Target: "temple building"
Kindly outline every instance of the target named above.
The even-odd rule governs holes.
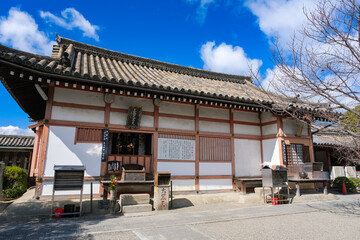
[[[321,119],[324,110],[308,103],[290,103],[262,90],[248,77],[218,73],[171,64],[112,51],[78,42],[58,36],[51,56],[43,56],[17,50],[0,45],[0,77],[3,84],[19,105],[29,116],[34,123],[28,127],[36,131],[30,174],[37,179],[36,195],[42,197],[51,195],[54,176],[54,165],[82,165],[86,166],[84,192],[88,195],[92,181],[94,194],[102,194],[101,181],[113,173],[121,177],[121,170],[111,171],[108,162],[117,162],[121,165],[136,164],[143,166],[149,177],[156,172],[166,171],[170,172],[174,191],[235,190],[235,178],[256,177],[261,176],[261,169],[264,165],[277,166],[297,165],[306,162],[314,162],[313,142],[309,126],[291,117],[291,112],[296,111],[312,115],[314,119]]]

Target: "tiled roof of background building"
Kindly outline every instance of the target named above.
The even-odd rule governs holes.
[[[27,148],[32,149],[34,145],[34,137],[32,136],[28,136],[10,135],[0,135],[0,148]]]

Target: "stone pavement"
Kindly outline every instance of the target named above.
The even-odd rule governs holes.
[[[360,217],[360,194],[338,196],[339,200],[325,201],[310,201],[288,205],[280,205],[276,206],[260,204],[256,205],[236,202],[228,202],[203,204],[167,211],[125,216],[113,215],[96,215],[67,219],[1,223],[0,228],[0,239],[134,239],[307,239],[359,239],[360,233],[359,221]]]

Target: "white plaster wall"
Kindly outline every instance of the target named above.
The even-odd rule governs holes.
[[[195,174],[195,163],[193,162],[188,163],[184,162],[178,162],[174,161],[176,162],[158,162],[157,165],[157,171],[167,171],[171,173],[171,175],[175,175],[173,176],[180,175],[189,175],[194,176]]]
[[[195,120],[182,119],[172,118],[163,117],[159,117],[159,128],[180,129],[178,130],[190,130],[194,131],[195,129]]]
[[[199,182],[199,189],[202,190],[215,190],[228,189],[232,189],[232,179],[200,179]]]
[[[85,122],[100,123],[104,123],[104,111],[94,110],[85,109],[73,108],[63,107],[53,106],[52,109],[52,113],[51,118],[55,120],[77,121]]]
[[[195,116],[195,105],[184,104],[165,102],[161,102],[159,109],[159,112],[162,113],[177,114],[189,116]]]
[[[55,87],[54,94],[54,101],[59,102],[72,103],[88,105],[97,106],[105,106],[104,98],[104,94],[103,93],[99,93],[93,92],[70,89]]]
[[[184,191],[195,190],[195,180],[194,180],[188,179],[190,180],[172,180],[173,187],[173,191]]]
[[[204,107],[200,106],[199,111],[199,117],[214,118],[218,119],[222,119],[229,120],[230,118],[230,116],[229,109],[214,108],[208,107]]]
[[[285,134],[294,134],[294,136],[297,132],[298,127],[297,122],[295,119],[283,119],[283,130]],[[308,126],[304,126],[302,131],[302,135],[305,136],[309,135],[308,134]]]
[[[237,134],[255,135],[259,136],[261,135],[260,126],[245,125],[239,124],[234,124],[234,133]]]
[[[273,134],[277,134],[278,130],[277,128],[277,124],[272,124],[268,125],[262,126],[262,132],[263,136]]]
[[[199,121],[199,130],[202,131],[212,132],[225,133],[230,133],[230,124],[228,123],[213,122],[205,121]]]
[[[127,114],[125,113],[114,112],[110,112],[110,124],[114,124],[125,125],[126,123],[127,118]]]
[[[42,195],[44,196],[48,195],[52,195],[53,187],[53,182],[43,182],[42,191]],[[80,191],[71,191],[67,190],[69,191],[55,191],[55,195],[76,195],[80,194]],[[83,194],[90,194],[91,192],[90,187],[91,189],[91,183],[90,181],[88,182],[84,182],[83,189]],[[99,194],[100,183],[97,181],[93,181],[93,194]]]
[[[263,140],[263,144],[262,142],[263,148],[263,158],[264,162],[262,163],[265,165],[280,165],[279,147],[278,143],[278,139],[266,139],[268,140]]]
[[[126,113],[112,112],[110,114],[110,124],[115,124],[126,125],[127,115]],[[140,126],[143,127],[153,127],[154,125],[154,116],[142,115]]]
[[[148,99],[144,99],[132,97],[119,96],[115,96],[115,100],[111,105],[112,108],[118,108],[127,109],[131,106],[138,107],[142,107],[142,110],[145,111],[149,111],[153,112],[154,110],[154,106],[152,100]]]
[[[275,118],[272,113],[267,112],[263,112],[262,111],[261,116],[262,123],[266,123],[267,122],[276,120],[276,116]]]
[[[50,126],[49,136],[45,162],[44,175],[46,177],[54,177],[54,171],[53,169],[54,165],[85,165],[86,169],[85,176],[100,176],[101,158],[101,153],[102,145],[93,143],[80,143],[74,144],[75,128],[69,127]]]
[[[199,167],[199,174],[202,175],[232,175],[232,164],[230,163],[218,163],[200,162]]]
[[[235,155],[235,176],[239,177],[244,176],[261,176],[261,149],[260,140],[235,139],[234,143]]]
[[[255,123],[260,123],[259,117],[258,113],[248,112],[242,111],[238,111],[234,110],[233,115],[233,119],[236,121],[243,121]]]

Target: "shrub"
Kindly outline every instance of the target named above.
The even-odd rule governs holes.
[[[349,178],[345,177],[339,177],[335,179],[333,183],[334,183],[334,187],[338,189],[341,193],[342,189],[342,183],[345,182],[345,185],[348,192],[355,192],[357,191],[357,187],[360,187],[360,180],[358,179]]]
[[[27,186],[27,174],[25,170],[19,167],[15,166],[7,166],[6,168],[5,166],[4,183],[4,190],[5,188],[4,196],[7,198],[15,198],[19,197],[24,193],[26,192]]]

